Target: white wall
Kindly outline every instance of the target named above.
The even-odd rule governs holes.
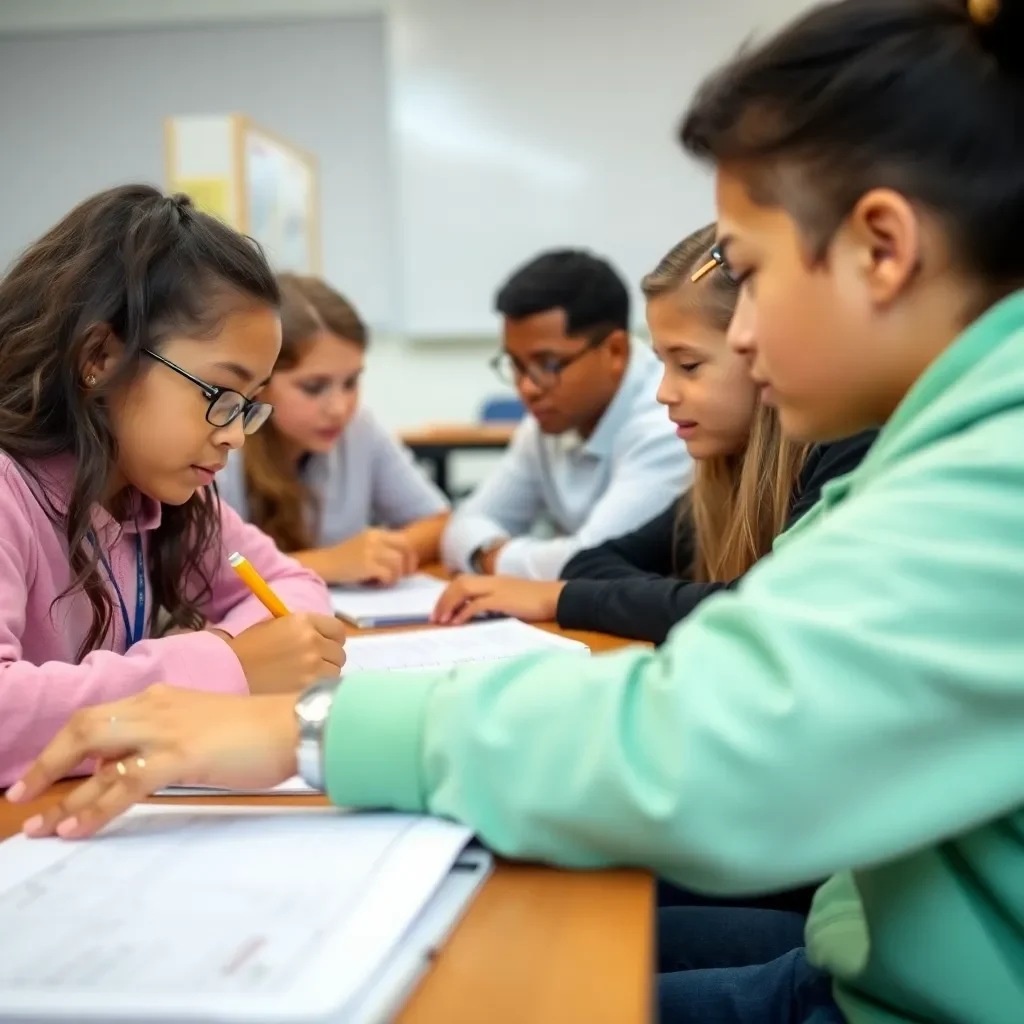
[[[354,15],[383,12],[387,0],[0,0],[0,33],[74,30],[210,23],[234,23],[271,19]]]
[[[163,118],[176,114],[242,112],[318,155],[321,168],[325,275],[354,293],[370,322],[390,325],[396,304],[393,268],[395,258],[383,18],[377,15],[311,22],[27,35],[0,37],[0,263],[4,264],[82,198],[112,184],[134,180],[165,184]]]

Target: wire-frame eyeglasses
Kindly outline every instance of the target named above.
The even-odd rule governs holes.
[[[166,358],[149,349],[144,349],[145,354],[152,358],[199,387],[209,402],[206,414],[206,421],[215,427],[227,427],[241,415],[243,432],[247,435],[255,433],[269,418],[273,410],[273,405],[252,400],[232,389],[210,384],[196,377]]]

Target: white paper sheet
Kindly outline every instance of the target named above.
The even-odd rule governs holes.
[[[335,614],[358,626],[428,622],[439,598],[446,588],[446,583],[423,573],[403,578],[394,587],[331,587],[331,601]]]
[[[285,796],[312,795],[317,792],[300,777],[296,775],[269,789],[225,789],[220,787],[193,785],[173,785],[157,792],[157,796],[189,797],[200,796],[225,796],[280,795]]]
[[[505,619],[469,624],[457,627],[444,627],[406,632],[349,638],[346,642],[346,665],[342,673],[364,670],[407,670],[448,667],[465,663],[506,659],[537,652],[573,651],[587,654],[589,650],[584,644],[546,631],[514,619]]]
[[[382,965],[435,892],[470,837],[467,829],[437,820],[398,815],[353,815],[322,809],[151,806],[135,808],[94,841],[76,843],[15,837],[0,846],[0,1019],[49,1020],[223,1020],[281,1022],[335,1019],[348,1001]]]

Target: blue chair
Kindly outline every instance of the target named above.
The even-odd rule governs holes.
[[[484,401],[480,413],[480,421],[486,423],[508,423],[517,422],[522,419],[525,414],[525,407],[519,398],[514,396],[495,396]]]

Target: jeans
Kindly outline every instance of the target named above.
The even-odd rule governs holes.
[[[832,996],[830,975],[809,965],[803,945],[803,916],[782,911],[720,907],[670,907],[659,911],[658,962],[658,1002],[661,1024],[844,1024]]]

